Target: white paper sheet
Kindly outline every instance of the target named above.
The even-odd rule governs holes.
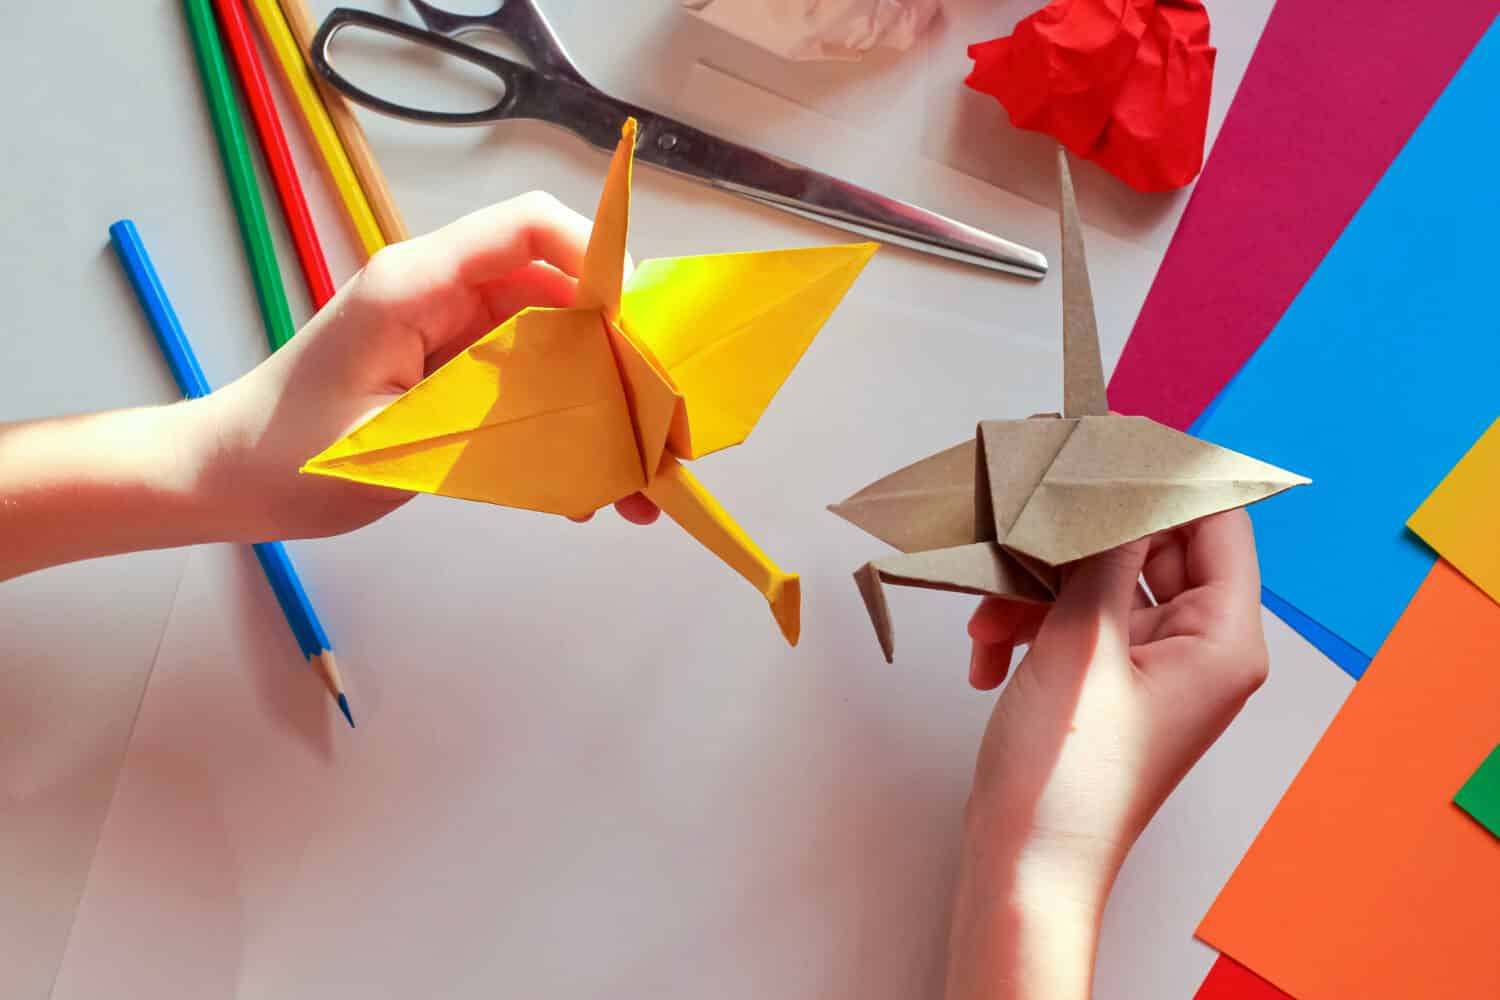
[[[0,886],[0,992],[9,1000],[44,1000],[49,994],[115,789],[117,776],[186,557],[185,552],[154,552],[57,568],[0,584]]]
[[[1056,300],[1031,285],[897,252],[878,257],[748,444],[699,471],[748,528],[807,579],[807,638],[795,653],[780,648],[753,598],[669,525],[638,532],[604,515],[585,528],[472,505],[426,500],[353,537],[295,546],[298,564],[338,645],[362,730],[345,732],[303,667],[249,553],[219,546],[193,553],[55,997],[457,997],[903,997],[938,993],[959,816],[990,699],[967,692],[952,649],[968,609],[943,595],[905,594],[907,669],[881,667],[847,572],[870,554],[866,537],[830,526],[820,506],[884,470],[971,433],[974,414],[1050,399]],[[58,36],[60,75],[26,90],[29,60],[12,60],[17,130],[46,137],[4,167],[17,187],[66,190],[27,230],[42,234],[16,288],[55,287],[58,262],[80,263],[74,286],[115,280],[98,223],[128,211],[153,224],[152,251],[191,269],[171,286],[211,375],[220,382],[264,350],[178,7],[104,25],[96,4],[47,4],[47,21],[90,29]],[[932,164],[922,125],[953,93],[908,72],[920,54],[850,64],[790,64],[698,23],[669,3],[547,0],[547,12],[590,77],[626,98],[733,130],[695,61],[708,57],[823,114],[804,134],[781,102],[764,105],[761,137],[787,154],[1052,249],[1054,213]],[[1274,674],[1244,718],[1170,802],[1128,865],[1106,920],[1099,997],[1189,996],[1209,956],[1187,934],[1341,696],[1342,677],[1302,644],[1272,637]],[[531,186],[553,190],[581,211],[592,210],[604,159],[548,125],[520,122],[476,130],[436,130],[364,115],[375,150],[415,231]],[[814,224],[645,170],[637,172],[632,246],[638,257],[811,243],[841,237]],[[154,356],[111,326],[134,308],[121,284],[118,314],[101,316],[85,357],[100,377],[56,400],[56,411],[143,401],[170,388]],[[130,600],[48,596],[77,623],[73,664],[94,664],[132,640]],[[20,327],[67,330],[0,386],[33,385],[88,326],[28,294]],[[1097,291],[1102,312],[1131,316],[1139,248],[1089,232],[1091,260],[1123,247]],[[299,146],[314,210],[340,276],[353,255],[335,203]],[[98,81],[147,53],[164,68],[154,89],[100,104]],[[962,0],[966,15],[994,35],[1037,4]],[[63,941],[66,919],[0,957],[8,978]],[[1255,41],[1218,29],[1220,91]],[[142,569],[127,559],[99,578],[101,588],[142,588]],[[669,647],[670,606],[697,608],[703,621]],[[207,231],[224,235],[223,251],[186,256]],[[31,615],[9,616],[0,587],[0,627],[35,628]],[[0,859],[11,868],[39,861],[28,845]]]

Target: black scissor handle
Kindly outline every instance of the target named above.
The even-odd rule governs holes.
[[[580,86],[591,87],[568,55],[556,33],[533,0],[500,0],[498,8],[488,13],[470,14],[448,11],[423,0],[408,0],[424,24],[431,31],[453,38],[470,31],[491,30],[509,38],[536,70],[549,77],[564,79]]]
[[[403,119],[438,125],[478,125],[516,117],[516,107],[536,75],[533,70],[507,59],[455,40],[443,34],[370,12],[341,7],[332,11],[322,23],[312,41],[310,55],[314,69],[344,96],[372,110]],[[329,46],[340,31],[352,27],[370,30],[416,43],[461,59],[490,73],[501,81],[505,91],[492,107],[472,112],[444,112],[402,105],[367,91],[351,81],[334,66],[329,56]]]

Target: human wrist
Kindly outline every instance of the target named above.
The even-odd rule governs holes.
[[[302,441],[323,415],[294,407],[283,409],[268,401],[264,383],[248,376],[198,401],[205,405],[199,428],[204,432],[197,445],[203,452],[199,486],[203,500],[212,507],[215,541],[247,544],[333,533],[319,529],[318,515],[323,512],[314,492],[305,488],[308,477],[299,474],[300,463],[318,449]],[[275,363],[285,351],[270,359]]]
[[[66,466],[57,474],[59,490],[85,500],[81,513],[86,520],[108,516],[114,523],[114,530],[98,540],[99,554],[188,545],[222,540],[221,517],[215,497],[208,492],[206,472],[217,446],[215,428],[206,398],[68,419],[59,431],[59,443]],[[59,511],[67,512],[72,505],[62,504]]]
[[[946,1000],[1029,1000],[1045,996],[1049,1000],[1085,1000],[1089,996],[1100,922],[1112,875],[1106,878],[1090,868],[1058,863],[1055,855],[1028,853],[1024,840],[966,836],[953,915]]]
[[[220,515],[206,485],[205,472],[215,448],[215,437],[206,400],[188,400],[166,405],[122,411],[86,419],[98,422],[85,429],[89,449],[97,455],[88,461],[93,473],[83,476],[90,492],[97,490],[100,511],[120,510],[123,533],[113,542],[118,551],[182,546],[221,540]]]
[[[1009,805],[1002,801],[982,800],[978,796],[971,800],[965,814],[963,835],[966,864],[978,863],[990,869],[1005,865],[1016,873],[1016,887],[1029,898],[1061,892],[1075,899],[1079,905],[1093,905],[1101,908],[1135,836],[1115,830],[1119,824],[1101,824],[1099,829],[1082,829],[1080,823],[1061,828],[1038,821],[1036,803]]]
[[[1092,919],[1101,914],[1122,862],[1124,854],[1107,842],[1073,835],[1059,836],[1008,825],[989,817],[980,820],[966,819],[962,852],[962,870],[982,884],[1004,891],[1010,906],[1027,913],[1067,911],[1074,920]]]
[[[163,471],[160,479],[165,503],[182,519],[181,532],[184,540],[176,544],[193,544],[236,540],[237,509],[244,504],[243,491],[237,491],[218,471],[225,466],[222,428],[223,414],[216,398],[210,396],[184,401],[156,409],[166,450],[160,459]]]

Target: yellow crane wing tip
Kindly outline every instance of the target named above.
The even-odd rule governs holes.
[[[622,301],[622,328],[655,357],[684,403],[669,432],[669,448],[680,458],[694,459],[744,441],[861,272],[876,247],[865,243],[648,260],[637,268]]]
[[[299,474],[314,475],[337,478],[341,478],[338,474],[327,467],[324,459],[327,449],[325,451],[309,459],[298,468]]]

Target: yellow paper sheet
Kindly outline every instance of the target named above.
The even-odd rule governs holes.
[[[656,500],[665,512],[763,595],[787,641],[796,644],[800,618],[798,581],[768,558],[703,486],[678,463],[743,442],[875,249],[874,243],[644,261],[627,284],[623,281],[635,123],[629,120],[611,164],[583,265],[575,309],[528,309],[509,320],[303,466],[303,471],[414,492],[432,493],[577,517],[638,491]]]
[[[1500,531],[1496,531],[1496,509],[1500,504],[1500,420],[1497,420],[1444,479],[1408,521],[1408,526],[1443,557],[1495,601],[1500,602]]]

